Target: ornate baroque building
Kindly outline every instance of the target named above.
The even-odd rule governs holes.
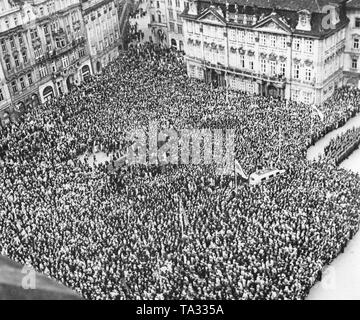
[[[21,111],[47,101],[53,97],[68,93],[72,88],[88,78],[93,73],[100,72],[103,67],[118,56],[119,50],[123,50],[123,40],[126,30],[127,21],[132,4],[131,0],[6,0],[0,0],[0,118],[7,117],[9,112],[13,110]]]
[[[2,9],[0,17],[0,45],[1,55],[0,62],[3,68],[6,82],[9,88],[12,104],[15,109],[25,109],[46,101],[55,96],[69,92],[73,85],[80,83],[91,72],[86,39],[81,10],[80,0],[66,0],[62,1],[46,0],[18,1],[1,0],[0,5]]]
[[[345,76],[347,80],[347,84],[353,85],[360,88],[360,81],[359,83],[360,75],[360,0],[351,0],[347,2],[347,15],[349,19],[349,23],[346,34],[345,62],[344,61]]]
[[[89,45],[90,55],[94,72],[99,74],[102,70],[102,68],[119,56],[119,52],[122,48],[123,44],[120,31],[119,13],[117,8],[120,1],[115,0],[82,0],[83,15],[86,27],[87,37]]]
[[[219,0],[212,2],[205,0],[196,0],[189,3],[182,15],[187,68],[189,76],[201,79],[218,85],[222,85],[256,94],[272,95],[303,102],[320,104],[330,96],[336,87],[344,83],[344,56],[347,26],[349,21],[346,15],[345,1],[336,1],[328,12],[320,6],[321,0],[308,0],[296,1],[274,0],[270,1],[258,0],[238,0],[230,2]]]

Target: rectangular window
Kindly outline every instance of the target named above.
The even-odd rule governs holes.
[[[239,62],[240,68],[243,68],[241,69],[245,68],[245,62],[244,55],[239,55]]]
[[[266,67],[266,61],[265,59],[261,59],[260,65],[261,67],[261,72],[264,74],[266,74],[266,70],[267,72]]]
[[[358,67],[358,59],[354,59],[356,58],[352,59],[352,67],[353,69],[357,69]]]
[[[178,32],[179,34],[183,34],[182,25],[178,24],[177,27]]]
[[[14,56],[15,67],[16,65],[17,69],[20,65],[19,58],[17,54]]]
[[[260,45],[265,46],[266,46],[267,42],[266,39],[267,41],[267,39],[265,34],[260,34],[260,40],[259,38],[260,42]]]
[[[355,26],[356,28],[360,28],[360,18],[355,18]]]
[[[171,33],[172,32],[174,32],[174,23],[170,22],[169,25]]]
[[[39,72],[41,78],[43,78],[47,76],[47,70],[46,66],[41,66]]]
[[[169,19],[173,20],[174,19],[173,14],[173,10],[171,9],[169,9]]]
[[[24,90],[26,88],[25,81],[23,77],[21,77],[20,80],[21,89]]]
[[[312,75],[312,69],[310,68],[306,68],[305,73],[305,80],[307,81],[311,81]]]
[[[280,66],[280,74],[284,77],[285,77],[286,71],[286,64],[285,63],[281,63]]]
[[[313,53],[313,40],[306,40],[306,52],[309,53]]]
[[[67,68],[69,65],[69,60],[67,56],[66,56],[62,58],[62,63],[64,68]]]
[[[275,76],[276,74],[276,61],[270,61],[270,74],[271,76]]]
[[[26,51],[22,51],[22,58],[25,65],[28,61],[27,56],[27,55]]]
[[[194,79],[195,75],[195,66],[194,65],[190,65],[189,69],[189,73],[190,77],[193,77]]]
[[[276,47],[276,36],[275,35],[271,35],[270,38],[270,43],[271,47]]]
[[[300,77],[300,66],[299,64],[295,64],[294,67],[294,79],[299,79]]]
[[[4,97],[3,92],[1,87],[0,89],[0,102],[4,100]]]
[[[32,75],[33,74],[29,73],[28,72],[27,77],[29,85],[32,85],[33,83]]]
[[[2,50],[4,53],[6,50],[6,44],[4,39],[3,39],[0,41]]]
[[[13,93],[17,93],[18,91],[18,90],[17,86],[16,81],[12,81],[11,84],[12,89]]]
[[[359,38],[355,38],[354,41],[353,45],[354,49],[359,49],[359,45],[360,41]]]
[[[294,39],[293,45],[293,49],[297,51],[300,51],[300,39]]]

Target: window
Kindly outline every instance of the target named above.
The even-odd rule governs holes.
[[[32,29],[31,31],[30,29],[30,34],[31,40],[33,40],[37,38],[38,37],[36,29]]]
[[[254,43],[254,33],[253,32],[249,32],[248,35],[248,42],[250,43]]]
[[[173,14],[173,10],[171,9],[169,9],[169,19],[173,20],[174,19]]]
[[[172,0],[168,0],[168,5],[171,6],[172,6]]]
[[[260,34],[260,45],[266,46],[267,42],[266,35],[264,34]]]
[[[160,8],[160,4],[158,0],[157,3],[157,8]]]
[[[355,38],[354,41],[353,45],[354,49],[359,49],[359,45],[360,41],[359,38]]]
[[[245,68],[245,62],[244,55],[240,55],[239,58],[240,64],[240,68]]]
[[[17,93],[18,91],[17,85],[15,80],[11,82],[11,85],[13,93]]]
[[[283,35],[280,39],[280,47],[284,49],[285,49],[287,45],[286,41],[286,37],[284,36]]]
[[[304,98],[303,96],[304,103],[309,104],[313,103],[312,102],[312,100],[313,96],[311,92],[304,92]]]
[[[174,23],[172,22],[169,23],[170,31],[173,32],[174,32]]]
[[[286,71],[286,65],[284,62],[280,64],[280,74],[285,77]]]
[[[155,15],[153,13],[151,16],[151,21],[154,22],[155,22]]]
[[[7,71],[10,71],[11,70],[11,66],[10,59],[9,58],[5,58],[5,62]]]
[[[305,80],[307,81],[311,81],[312,75],[312,69],[310,68],[306,68],[305,73]]]
[[[360,28],[360,18],[355,18],[355,26],[356,28]]]
[[[265,59],[261,59],[260,63],[261,67],[261,72],[264,74],[266,74],[266,61]]]
[[[23,44],[23,38],[22,34],[19,34],[18,37],[20,46],[24,45]]]
[[[26,88],[25,81],[23,77],[21,77],[20,80],[21,89],[24,90]]]
[[[25,65],[28,61],[27,56],[27,55],[26,51],[22,51],[22,58]]]
[[[180,6],[180,0],[175,0],[176,4],[176,7],[179,8]]]
[[[189,72],[190,77],[195,77],[195,66],[194,65],[190,65]]]
[[[358,59],[354,58],[353,60],[352,58],[352,67],[353,69],[357,69],[358,67]]]
[[[306,40],[306,52],[308,53],[312,53],[313,51],[313,41],[311,40]]]
[[[183,34],[182,25],[178,24],[177,27],[178,32],[179,34]]]
[[[11,28],[10,27],[9,21],[7,20],[6,19],[5,24],[7,29]]]
[[[2,50],[4,53],[6,50],[6,44],[4,39],[0,39],[2,40],[0,41]]]
[[[292,100],[297,101],[298,101],[300,94],[300,90],[292,90]]]
[[[270,43],[271,47],[276,47],[276,36],[275,35],[271,35],[270,38]]]
[[[19,58],[17,54],[15,56],[14,54],[14,58],[15,66],[18,68],[20,65]]]
[[[62,59],[62,63],[64,68],[67,68],[69,65],[69,60],[67,56],[64,56]]]
[[[56,61],[52,62],[51,66],[52,72],[56,72],[57,71],[56,62],[54,62]]]
[[[4,100],[3,91],[2,93],[2,88],[0,88],[0,102]]]
[[[10,45],[13,50],[15,48],[15,44],[13,36],[11,36],[10,39]]]
[[[297,51],[300,51],[300,39],[296,39],[298,38],[294,39],[293,45],[293,49]]]
[[[46,77],[47,73],[47,69],[45,65],[44,65],[40,67],[39,73],[41,78]]]
[[[33,83],[32,75],[33,74],[29,73],[28,72],[27,77],[29,85],[32,85]]]
[[[161,14],[158,14],[158,22],[161,23]]]
[[[250,60],[249,63],[249,68],[252,70],[254,70],[254,61]]]
[[[272,61],[271,59],[270,64],[270,74],[271,76],[275,76],[276,74],[276,61]]]
[[[49,35],[49,30],[48,25],[44,25],[43,27],[44,33],[45,35]]]
[[[300,66],[299,64],[295,64],[294,67],[294,79],[299,79],[300,77]]]
[[[82,47],[79,51],[79,57],[81,57],[85,56],[85,49],[83,48]]]
[[[17,17],[14,17],[14,23],[16,27],[18,24],[18,22]]]

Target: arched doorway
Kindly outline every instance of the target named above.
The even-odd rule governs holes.
[[[84,65],[81,70],[82,76],[83,81],[87,81],[89,79],[90,75],[90,67],[88,65]]]
[[[278,89],[272,85],[269,85],[268,88],[268,95],[273,97],[277,97],[279,96]]]
[[[178,49],[177,48],[177,43],[175,39],[171,39],[171,47]]]
[[[100,61],[97,61],[96,65],[96,69],[98,73],[100,73],[102,69],[102,66]]]
[[[70,92],[72,89],[74,85],[74,77],[75,76],[71,75],[67,78],[66,82],[67,88],[67,90]]]
[[[43,91],[43,100],[46,102],[50,101],[54,96],[54,92],[52,87],[51,86],[47,86]]]

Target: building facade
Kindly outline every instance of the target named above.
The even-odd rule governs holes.
[[[346,83],[360,88],[360,0],[350,0],[347,4],[347,15],[349,19],[349,23],[346,34],[346,43],[345,56],[344,67],[345,73]]]
[[[23,110],[44,102],[54,97],[71,91],[72,86],[79,83],[91,72],[83,22],[81,14],[81,6],[79,0],[56,1],[52,0],[38,0],[18,2],[2,0],[1,7],[3,8],[0,18],[1,27],[0,38],[0,62],[4,71],[5,80],[9,88],[12,105],[16,110]]]
[[[127,0],[0,0],[0,117],[12,111],[22,111],[48,101],[54,97],[70,92],[72,88],[88,78],[91,74],[101,72],[102,68],[119,55],[119,50],[123,49],[122,36],[126,31],[126,22],[121,19],[128,19],[132,2]]]
[[[166,10],[165,9],[167,26],[168,38],[168,45],[181,51],[184,50],[184,41],[182,16],[181,15],[187,6],[187,2],[183,0],[165,0]]]
[[[332,6],[328,12],[316,5],[316,1],[302,1],[287,3],[283,0],[264,1],[256,0],[240,0],[235,3],[200,1],[191,1],[182,15],[184,23],[184,45],[188,75],[218,85],[226,86],[254,94],[270,95],[295,100],[300,102],[320,104],[331,96],[337,86],[341,86],[344,81],[343,67],[346,36],[347,20],[345,2],[340,1]]]
[[[167,6],[166,5],[166,0],[150,0],[149,12],[150,14],[150,20],[149,27],[151,31],[151,41],[158,44],[167,45],[169,37],[168,34],[168,22],[166,10]]]
[[[104,67],[119,56],[119,50],[121,50],[123,46],[122,39],[120,36],[120,27],[118,7],[120,2],[116,0],[82,0],[82,5],[83,15],[86,27],[86,34],[88,41],[91,60],[93,69],[95,73],[101,73],[103,67]]]

